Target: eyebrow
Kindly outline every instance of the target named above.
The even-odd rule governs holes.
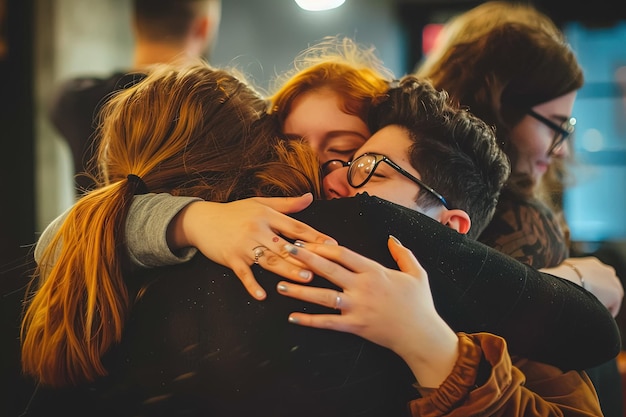
[[[567,121],[570,120],[571,116],[567,116],[559,114],[550,114],[549,116],[545,116],[550,119],[556,120],[562,123]]]
[[[369,139],[371,136],[365,136],[359,132],[350,130],[335,130],[327,133],[326,137],[330,137],[330,138],[339,136],[352,135],[357,136],[365,140]]]
[[[334,130],[329,132],[323,137],[328,138],[332,138],[342,136],[356,136],[361,138],[366,141],[371,137],[371,133],[368,137],[364,135],[359,132],[350,130]],[[284,132],[283,134],[297,137],[306,138],[307,136],[296,133]]]

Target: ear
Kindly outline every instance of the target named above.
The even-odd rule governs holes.
[[[443,213],[441,213],[440,222],[445,225],[455,230],[459,233],[463,234],[467,234],[470,229],[471,225],[471,221],[469,215],[465,211],[458,209],[451,210],[447,210]]]
[[[211,32],[211,22],[208,16],[203,16],[203,17],[196,19],[192,27],[192,33],[193,37],[197,39],[201,39],[205,40]]]

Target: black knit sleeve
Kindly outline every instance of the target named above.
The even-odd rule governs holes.
[[[422,214],[374,197],[359,195],[354,198],[315,202],[309,209],[295,216],[321,231],[334,237],[339,243],[387,266],[397,268],[387,249],[387,236],[392,234],[411,250],[428,273],[436,308],[453,330],[471,333],[482,331],[494,333],[506,339],[511,353],[557,366],[563,370],[581,370],[603,363],[617,355],[621,347],[619,332],[612,315],[591,293],[568,281],[541,272],[474,240],[468,238]]]

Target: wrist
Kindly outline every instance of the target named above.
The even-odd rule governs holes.
[[[585,280],[584,279],[583,275],[579,268],[573,263],[564,260],[563,264],[567,266],[574,271],[575,274],[578,280],[579,284],[582,288],[587,289]]]
[[[173,253],[185,248],[194,246],[193,241],[193,235],[194,225],[192,220],[195,209],[205,202],[201,201],[194,201],[182,208],[172,219],[168,225],[166,238],[168,246]]]
[[[437,330],[431,331],[427,338],[421,338],[412,345],[410,350],[401,354],[400,355],[410,367],[420,386],[425,387],[437,388],[449,375],[452,371],[459,356],[459,339],[457,334],[446,325],[439,331]]]

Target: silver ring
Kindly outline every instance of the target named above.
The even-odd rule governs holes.
[[[253,249],[254,255],[254,262],[255,264],[259,264],[259,260],[263,255],[264,257],[264,252],[267,248],[263,246],[258,246]]]
[[[340,293],[338,292],[336,296],[335,302],[334,309],[338,310],[342,309],[341,308],[342,299]]]

